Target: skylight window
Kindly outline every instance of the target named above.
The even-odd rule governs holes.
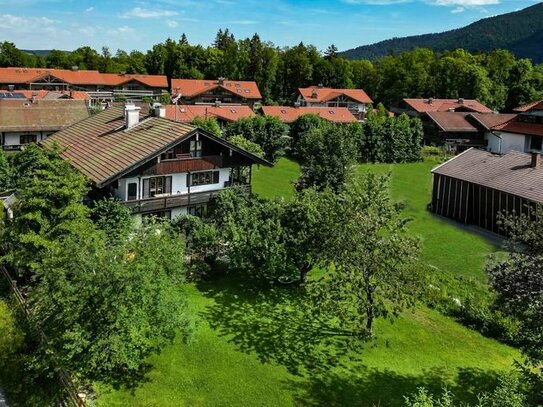
[[[234,109],[230,109],[231,113],[236,113],[238,112]]]
[[[329,110],[329,112],[332,116],[333,115],[336,113],[332,110]]]
[[[288,112],[284,109],[281,109],[281,113],[285,114]]]
[[[250,90],[249,89],[245,89],[245,93],[250,93]]]

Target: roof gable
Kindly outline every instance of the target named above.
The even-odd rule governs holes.
[[[412,109],[420,113],[431,112],[447,112],[451,110],[459,110],[469,112],[488,113],[492,113],[492,110],[476,100],[470,99],[436,99],[431,98],[427,99],[403,99],[404,102]]]
[[[245,99],[255,99],[260,100],[262,97],[255,81],[232,81],[226,80],[222,81],[214,80],[175,79],[174,79],[171,80],[172,94],[181,94],[182,97],[192,98],[214,89],[220,88]]]
[[[315,114],[326,120],[337,123],[346,123],[357,122],[356,117],[345,107],[338,108],[326,107],[302,107],[280,106],[263,106],[262,109],[264,115],[278,117],[282,122],[287,123],[293,122],[301,116],[308,114]]]
[[[310,87],[306,88],[299,88],[299,92],[303,99],[308,102],[319,103],[330,101],[339,97],[342,96],[349,98],[359,103],[370,104],[373,102],[363,89],[341,89],[321,87]]]

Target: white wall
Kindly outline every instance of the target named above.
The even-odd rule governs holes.
[[[55,133],[53,132],[43,132],[38,131],[34,132],[4,132],[4,145],[9,146],[15,146],[20,145],[20,135],[36,135],[38,142],[46,139],[50,135]]]
[[[143,187],[143,180],[147,178],[151,178],[151,176],[143,176],[140,181],[137,177],[123,178],[118,181],[119,188],[114,191],[115,197],[121,200],[126,200],[128,192],[128,183],[136,183],[138,187],[138,199],[142,199],[142,193],[139,189]],[[190,188],[190,193],[211,191],[221,189],[223,189],[225,182],[229,181],[230,168],[221,168],[219,171],[219,182],[215,184],[195,186]],[[172,176],[172,195],[188,193],[187,180],[187,173],[176,173],[174,174],[165,174],[160,176]],[[172,211],[172,213],[172,219],[174,216]]]
[[[513,150],[522,152],[526,151],[526,143],[527,137],[524,135],[502,132],[496,132],[493,134],[488,132],[485,137],[488,141],[487,149],[493,153],[504,154],[508,152]]]

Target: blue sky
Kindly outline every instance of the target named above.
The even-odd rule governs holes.
[[[341,50],[394,37],[442,31],[463,26],[485,17],[517,10],[540,2],[532,0],[166,0],[141,1],[125,0],[0,0],[0,40],[12,40],[19,48],[34,49],[60,49],[71,50],[86,44],[98,49],[107,44],[113,53],[119,48],[129,51],[133,49],[145,50],[169,37],[176,39],[185,31],[191,43],[210,44],[219,28],[227,27],[239,38],[251,36],[257,31],[263,39],[281,46],[295,45],[301,41],[313,44],[323,51],[332,42]]]

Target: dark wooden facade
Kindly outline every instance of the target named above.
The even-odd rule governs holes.
[[[459,179],[434,173],[431,211],[437,214],[460,222],[466,225],[475,225],[499,234],[504,234],[498,224],[499,214],[512,213],[530,215],[534,214],[537,203],[528,199]]]

